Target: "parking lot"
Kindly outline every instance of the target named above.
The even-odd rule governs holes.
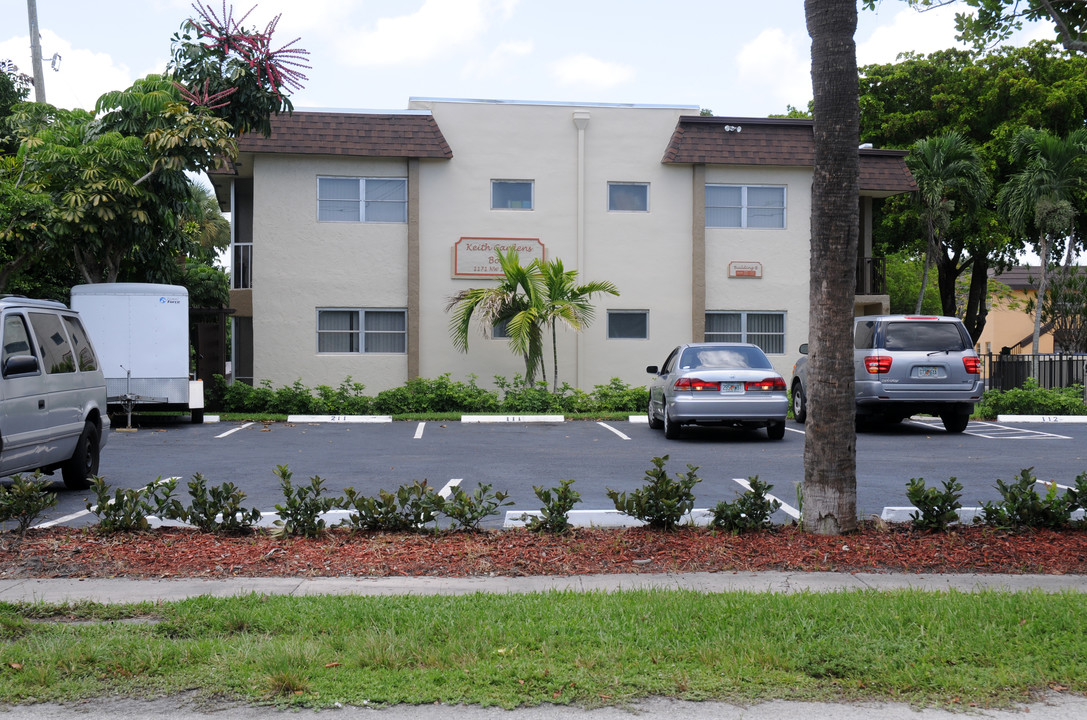
[[[709,507],[743,493],[742,480],[754,475],[774,486],[772,493],[788,506],[797,506],[796,485],[803,479],[804,426],[789,421],[784,440],[770,441],[763,432],[691,428],[680,440],[666,440],[661,432],[649,429],[642,416],[628,421],[507,422],[482,424],[461,422],[311,423],[244,423],[174,424],[112,432],[102,455],[100,472],[112,487],[140,487],[158,478],[177,477],[180,499],[188,499],[186,481],[198,472],[212,485],[231,481],[247,494],[246,505],[270,513],[282,499],[276,465],[288,465],[297,483],[319,474],[329,493],[340,494],[348,485],[369,496],[423,479],[439,490],[452,482],[471,492],[480,483],[508,493],[514,504],[503,510],[539,510],[533,486],[553,487],[571,477],[583,501],[577,509],[613,509],[606,489],[629,491],[643,485],[652,457],[669,455],[667,470],[684,473],[688,464],[696,466],[702,481],[695,487],[696,507]],[[964,434],[946,434],[938,418],[919,418],[857,434],[858,508],[865,515],[879,514],[885,506],[906,506],[905,487],[910,478],[921,477],[933,485],[954,476],[964,485],[962,503],[967,506],[998,499],[995,479],[1012,480],[1021,468],[1034,467],[1037,478],[1067,485],[1087,469],[1087,425],[1073,424],[971,422]],[[58,477],[53,486],[60,500],[42,521],[78,526],[96,522],[85,506],[92,493],[66,491]],[[497,527],[503,522],[498,516],[487,524]],[[779,512],[778,522],[790,520]]]

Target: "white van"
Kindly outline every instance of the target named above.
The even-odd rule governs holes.
[[[60,468],[65,485],[71,489],[86,489],[90,478],[98,473],[100,453],[106,443],[110,424],[106,409],[106,386],[98,358],[77,313],[58,302],[0,296],[0,477],[39,470],[49,474]]]

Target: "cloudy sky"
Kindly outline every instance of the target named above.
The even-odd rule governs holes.
[[[300,38],[296,45],[311,51],[307,86],[292,97],[296,108],[404,109],[410,97],[425,97],[695,105],[728,116],[764,116],[785,111],[787,105],[805,108],[812,94],[809,71],[810,49],[801,0],[686,0],[385,0],[260,0],[244,25],[262,28],[279,13],[275,47]],[[102,92],[127,88],[135,79],[164,69],[170,57],[171,37],[195,11],[189,0],[37,0],[47,101],[57,106],[91,108]],[[862,11],[857,36],[859,64],[891,62],[903,51],[929,52],[955,46],[953,12],[947,8],[918,14],[902,0],[883,0],[876,12]],[[26,1],[0,0],[0,59],[12,59],[24,73],[32,73]],[[1037,27],[1015,41],[1023,45],[1031,37],[1053,37],[1051,28]],[[236,4],[235,18],[254,6],[251,0]],[[204,2],[222,15],[222,0]],[[56,53],[60,58],[56,72],[48,62]]]

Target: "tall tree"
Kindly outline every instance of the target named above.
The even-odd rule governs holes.
[[[562,261],[556,258],[536,264],[541,276],[545,307],[544,320],[550,330],[553,359],[553,388],[557,393],[558,385],[557,324],[561,322],[571,329],[578,331],[590,324],[594,316],[594,308],[590,301],[593,296],[602,293],[614,295],[619,294],[614,284],[606,281],[593,281],[580,285],[576,284],[578,274],[576,270],[565,270]]]
[[[1074,220],[1087,198],[1087,129],[1079,129],[1063,139],[1045,131],[1026,130],[1018,134],[1013,145],[1013,157],[1022,167],[999,192],[999,202],[1017,230],[1036,233],[1036,250],[1041,264],[1037,298],[1044,299],[1047,293],[1049,270],[1054,253],[1053,242],[1075,243]],[[1038,355],[1043,309],[1043,302],[1036,302],[1031,352]],[[1066,259],[1074,258],[1075,254],[1069,247]]]
[[[973,44],[980,50],[1010,38],[1015,31],[1021,29],[1023,21],[1047,21],[1052,23],[1063,46],[1071,52],[1087,52],[1087,4],[1082,0],[964,0],[966,6],[976,9],[974,13],[965,12],[956,14],[956,27],[959,32],[959,39]],[[911,5],[923,8],[941,7],[956,4],[956,0],[909,0]],[[866,6],[871,7],[876,0],[865,0]]]
[[[859,119],[855,32],[857,24],[856,0],[805,0],[806,25],[812,41],[811,51],[815,153],[812,200],[810,273],[809,416],[804,453],[805,460],[803,525],[806,530],[822,534],[838,534],[856,529],[856,448],[853,367],[853,327],[855,279],[859,221]]]
[[[918,187],[917,196],[927,237],[924,267],[915,312],[920,314],[927,284],[929,271],[934,259],[943,247],[943,240],[955,212],[973,212],[982,204],[989,193],[989,182],[976,149],[957,131],[919,141],[912,146],[906,162]],[[945,314],[955,314],[956,310],[944,307]]]

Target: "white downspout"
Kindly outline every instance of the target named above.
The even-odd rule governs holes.
[[[586,275],[585,226],[586,221],[585,202],[585,132],[590,119],[590,113],[586,111],[575,111],[573,115],[573,122],[577,130],[576,237],[576,268],[583,281]],[[574,388],[580,388],[583,375],[585,361],[580,346],[580,333],[575,333],[574,337],[576,362],[575,367]]]

